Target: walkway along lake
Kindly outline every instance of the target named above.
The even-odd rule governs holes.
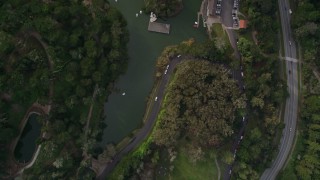
[[[110,142],[117,143],[141,125],[146,106],[146,101],[153,85],[154,77],[155,63],[157,58],[166,46],[178,44],[181,42],[190,38],[194,38],[198,41],[201,42],[207,39],[206,29],[202,27],[194,28],[193,25],[197,18],[197,13],[200,8],[201,1],[189,0],[183,0],[184,6],[183,11],[177,16],[166,21],[157,20],[171,25],[170,35],[151,32],[148,32],[149,15],[139,13],[144,4],[144,0],[118,0],[117,2],[110,0],[110,3],[121,11],[127,21],[130,35],[130,40],[128,45],[129,57],[129,63],[127,71],[125,75],[121,76],[115,86],[120,89],[119,93],[113,93],[108,97],[108,101],[105,105],[106,122],[108,126],[105,128],[101,145],[105,145]],[[140,14],[136,18],[136,13]],[[121,94],[125,91],[125,95]]]
[[[29,162],[32,158],[35,152],[36,148],[36,141],[40,136],[41,129],[41,125],[38,121],[39,117],[41,117],[37,114],[31,112],[28,118],[27,123],[24,128],[20,138],[16,146],[14,151],[14,155],[16,160],[21,163],[25,163]]]

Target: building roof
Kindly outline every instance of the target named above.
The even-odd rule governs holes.
[[[247,28],[247,20],[240,20],[239,23],[239,28]]]

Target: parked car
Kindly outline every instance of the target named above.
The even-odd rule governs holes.
[[[221,13],[221,9],[217,9],[216,11],[216,15],[220,15]]]

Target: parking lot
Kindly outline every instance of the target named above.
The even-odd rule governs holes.
[[[221,15],[222,7],[222,0],[217,0],[216,3],[216,9],[215,13],[218,17],[219,16]]]
[[[231,28],[238,28],[239,26],[238,9],[239,11],[239,0],[216,0],[214,4],[213,5],[214,13],[216,16],[221,18],[222,22],[226,27]]]
[[[232,15],[233,23],[233,27],[238,28],[239,26],[238,9],[239,11],[239,0],[234,0],[233,3]]]

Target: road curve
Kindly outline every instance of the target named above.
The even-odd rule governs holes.
[[[140,131],[136,136],[133,141],[117,154],[113,157],[113,161],[105,165],[104,169],[97,175],[97,179],[105,179],[105,178],[110,171],[117,165],[124,155],[125,155],[142,143],[142,142],[148,135],[152,129],[153,126],[156,120],[158,113],[160,110],[161,103],[164,95],[166,85],[168,84],[169,80],[169,78],[173,72],[177,64],[183,60],[182,56],[180,57],[171,58],[167,74],[163,74],[161,78],[160,85],[158,89],[157,88],[156,96],[158,100],[153,102],[152,106],[152,110],[148,117],[146,122],[143,127]]]
[[[287,73],[287,81],[288,91],[290,95],[286,100],[286,104],[284,118],[285,127],[283,131],[282,137],[280,142],[278,155],[274,160],[271,167],[265,170],[260,179],[263,180],[271,180],[275,179],[280,170],[282,169],[289,154],[293,144],[295,134],[297,119],[298,97],[298,80],[297,63],[295,62],[286,61]],[[278,0],[281,19],[281,26],[282,28],[285,57],[296,59],[296,47],[292,36],[290,24],[290,20],[289,5],[287,0]]]

